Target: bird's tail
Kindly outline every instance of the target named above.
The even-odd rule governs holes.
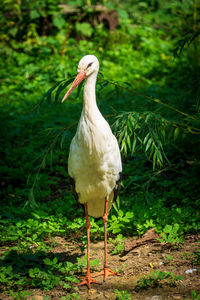
[[[98,218],[103,216],[105,211],[105,198],[99,198],[92,200],[91,200],[87,202],[88,204],[88,214],[93,217]],[[109,212],[112,206],[113,199],[114,195],[115,194],[111,193],[108,198],[108,212]]]

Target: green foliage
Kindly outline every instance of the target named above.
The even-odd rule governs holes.
[[[122,234],[118,234],[115,239],[109,239],[109,243],[110,241],[114,246],[114,248],[112,252],[114,254],[118,254],[123,253],[124,249],[124,244],[125,238]]]
[[[163,257],[164,259],[164,264],[168,264],[166,263],[169,262],[173,260],[173,256],[168,254],[167,254]]]
[[[177,281],[182,279],[182,275],[181,277],[180,275],[176,276],[172,273],[174,272],[166,272],[158,270],[151,272],[151,274],[143,277],[138,280],[137,283],[136,289],[146,289],[150,287],[155,287],[162,286],[162,285],[164,282],[170,285],[171,286],[175,286]]]
[[[175,56],[180,56],[185,46],[188,46],[189,47],[192,42],[200,35],[200,32],[195,32],[194,34],[194,31],[189,31],[179,40],[178,41],[177,46],[174,51],[174,56],[177,57]]]
[[[77,265],[81,272],[83,272],[83,268],[87,267],[87,255],[86,255],[82,258],[84,259],[82,259],[78,257],[77,260]],[[90,265],[91,267],[96,266],[100,265],[99,264],[99,260],[95,259],[94,260],[90,260]]]
[[[79,293],[73,293],[70,295],[65,296],[67,297],[62,296],[61,299],[64,300],[69,300],[80,299]]]
[[[179,224],[175,223],[174,225],[166,225],[164,228],[162,233],[160,234],[162,238],[157,239],[161,242],[165,242],[168,243],[172,245],[178,245],[182,244],[184,240],[183,241],[183,236],[178,232],[180,229],[180,228]]]
[[[130,294],[128,290],[120,291],[116,289],[114,291],[116,295],[116,300],[130,300],[132,299]]]
[[[190,253],[186,252],[187,253],[183,252],[182,255],[182,259],[185,260],[190,260],[192,265],[199,265],[200,261],[200,249],[198,249],[194,252],[188,252]]]
[[[93,28],[92,27],[89,23],[84,22],[82,23],[78,23],[77,21],[76,26],[76,30],[85,36],[89,37],[91,36],[93,32]]]
[[[157,114],[150,112],[145,112],[144,114],[140,114],[136,112],[129,113],[125,113],[117,115],[116,120],[113,125],[115,133],[118,138],[119,143],[121,147],[121,151],[126,157],[129,150],[132,154],[137,153],[142,149],[149,160],[152,160],[153,164],[153,170],[157,166],[161,167],[165,161],[163,160],[168,161],[163,147],[162,140],[166,135],[166,131],[168,127],[166,120],[165,120]],[[157,128],[159,128],[159,133],[157,129]]]
[[[112,215],[110,220],[109,225],[108,231],[111,231],[113,233],[117,233],[121,232],[124,228],[124,231],[126,228],[127,234],[131,226],[127,225],[130,224],[130,220],[132,220],[134,215],[133,212],[126,212],[126,214],[121,210],[119,210],[118,215]]]
[[[58,284],[62,285],[64,289],[71,289],[72,285],[78,281],[74,273],[78,271],[77,265],[72,263],[68,261],[62,262],[59,256],[55,256],[54,258],[49,258],[45,253],[38,250],[35,252],[29,249],[29,251],[23,252],[12,250],[5,253],[1,259],[0,264],[1,275],[0,276],[0,284],[3,284],[4,289],[9,288],[22,290],[30,285],[36,288],[41,288],[45,290],[49,290],[58,285]]]
[[[198,265],[200,262],[200,249],[196,249],[198,250],[194,253],[193,263],[194,265]]]
[[[32,292],[26,291],[21,291],[15,292],[12,290],[9,291],[9,292],[12,297],[12,299],[21,300],[21,299],[25,299],[29,296],[32,296],[33,294]]]
[[[195,300],[199,300],[200,298],[200,293],[199,296],[195,290],[192,290],[191,293],[191,298],[189,299],[188,298],[184,300],[190,300],[190,299]]]

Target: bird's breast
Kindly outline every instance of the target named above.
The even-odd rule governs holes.
[[[113,135],[111,130],[110,127],[106,121],[102,116],[97,114],[96,118],[87,116],[82,116],[79,123],[76,135],[76,142],[79,147],[82,148],[85,153],[96,158],[103,155],[104,153],[108,152],[111,146],[111,142],[113,138]]]

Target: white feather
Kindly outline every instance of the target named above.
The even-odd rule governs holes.
[[[71,143],[68,161],[68,170],[69,174],[75,181],[75,189],[79,198],[79,202],[83,204],[87,202],[89,215],[96,217],[101,217],[104,213],[105,197],[108,197],[108,212],[111,208],[114,195],[113,191],[119,178],[119,174],[122,170],[121,158],[118,143],[110,128],[110,126],[101,114],[96,104],[95,88],[98,69],[98,61],[96,57],[92,56],[87,56],[82,59],[79,64],[79,70],[82,66],[81,62],[82,60],[84,69],[86,64],[91,61],[91,57],[97,61],[95,70],[87,76],[84,91],[84,102],[83,109],[77,130],[77,131]]]

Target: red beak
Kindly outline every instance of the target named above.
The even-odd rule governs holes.
[[[86,76],[86,72],[80,71],[79,72],[76,77],[71,86],[63,98],[61,102],[64,102],[66,99],[77,86],[83,81]]]

